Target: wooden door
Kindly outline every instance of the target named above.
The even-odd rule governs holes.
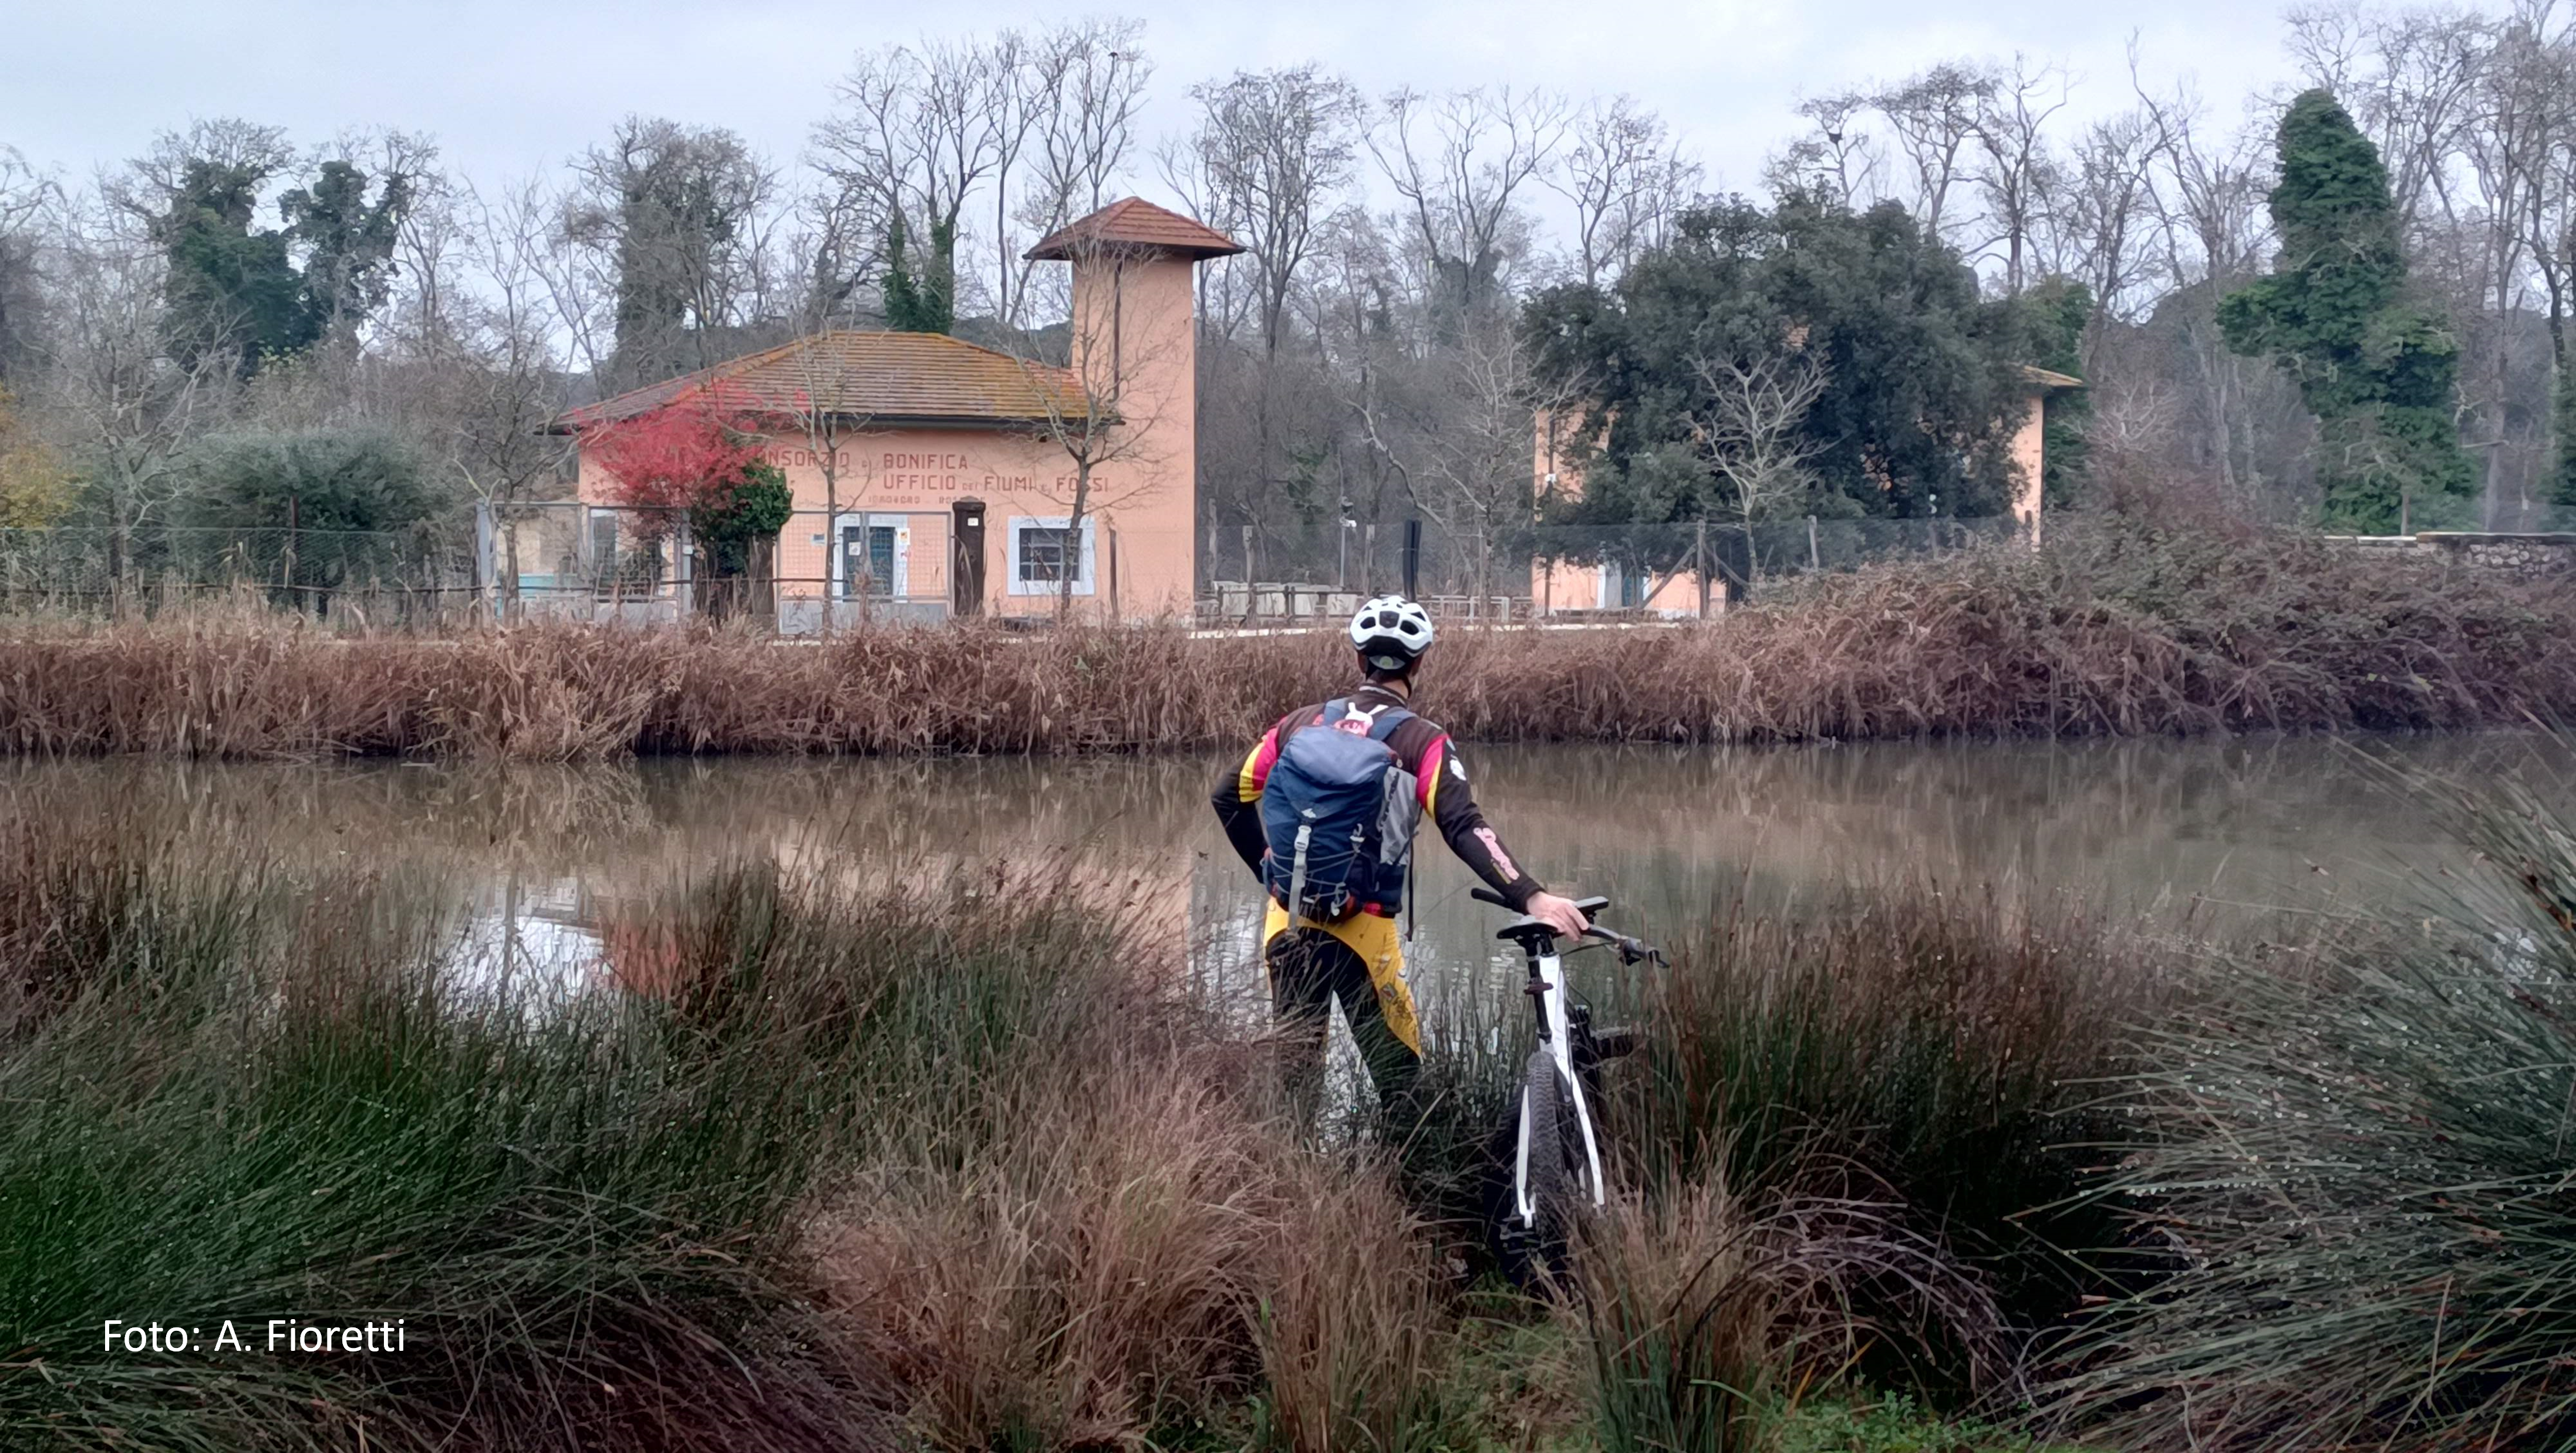
[[[981,616],[985,606],[985,506],[979,501],[961,500],[953,508],[951,578],[951,606],[953,615],[961,618]]]

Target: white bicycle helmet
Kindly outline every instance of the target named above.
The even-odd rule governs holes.
[[[1433,644],[1435,633],[1432,620],[1422,606],[1400,595],[1385,595],[1368,600],[1356,612],[1348,628],[1351,644],[1373,668],[1398,672],[1421,656]]]

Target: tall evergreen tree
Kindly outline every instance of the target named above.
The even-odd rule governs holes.
[[[372,201],[367,172],[345,159],[324,162],[306,185],[291,187],[276,202],[282,227],[257,227],[261,194],[295,167],[295,156],[279,129],[220,119],[162,138],[152,156],[135,164],[139,187],[123,194],[146,221],[166,260],[164,344],[185,364],[228,354],[245,377],[269,359],[293,355],[329,333],[354,331],[385,299],[391,286],[395,239],[411,205],[414,178],[389,170]]]
[[[167,257],[165,340],[173,355],[189,366],[208,354],[237,349],[242,373],[254,372],[264,358],[297,352],[316,337],[312,316],[304,304],[303,281],[293,263],[287,230],[253,228],[259,194],[276,172],[264,158],[231,159],[202,155],[185,160],[164,210],[152,219],[152,233]]]
[[[2005,513],[2015,490],[2009,433],[2026,395],[2017,367],[2035,357],[2034,307],[1983,296],[1972,268],[1894,203],[1857,214],[1825,200],[1791,194],[1769,209],[1738,199],[1694,209],[1678,221],[1671,241],[1640,256],[1610,292],[1572,283],[1538,295],[1524,314],[1545,376],[1592,399],[1591,427],[1601,428],[1599,458],[1579,460],[1585,492],[1552,512],[1557,523],[1592,525],[1690,522],[1733,514],[1729,488],[1694,454],[1697,431],[1718,412],[1708,366],[1813,360],[1827,381],[1794,430],[1810,451],[1815,489],[1789,512],[1795,515],[1974,516]]]
[[[2093,298],[2085,285],[2060,277],[2043,281],[2020,297],[2031,341],[2028,361],[2042,368],[2072,376],[2082,376],[2084,330],[2093,313]],[[2088,426],[2092,415],[2091,393],[2081,389],[2053,392],[2043,402],[2043,505],[2050,511],[2074,505],[2091,466]]]
[[[907,233],[900,215],[889,224],[887,271],[883,283],[884,310],[890,330],[948,334],[954,327],[954,233],[943,224],[933,222],[930,255],[918,266],[907,249]]]
[[[2315,88],[2296,98],[2278,128],[2281,179],[2268,200],[2282,248],[2273,273],[2224,298],[2217,316],[2231,349],[2273,358],[2291,374],[2319,425],[2318,473],[2325,526],[2377,533],[2461,517],[2476,489],[2475,471],[2459,446],[2454,415],[2458,343],[2435,315],[2408,295],[2407,270],[2387,174],[2377,150],[2329,92]]]
[[[389,170],[374,201],[368,198],[369,177],[348,161],[334,160],[323,163],[310,186],[291,189],[280,199],[280,210],[293,240],[304,252],[300,291],[310,330],[317,337],[351,331],[387,300],[394,276],[393,251],[412,199],[414,178]]]

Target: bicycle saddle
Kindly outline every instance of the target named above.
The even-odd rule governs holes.
[[[1557,937],[1557,931],[1541,920],[1523,914],[1496,932],[1498,940],[1514,942],[1533,950],[1539,944]],[[1606,896],[1595,895],[1573,900],[1575,907],[1589,919],[1608,908],[1610,900]],[[1500,895],[1480,887],[1470,891],[1476,899],[1500,906],[1510,906]]]

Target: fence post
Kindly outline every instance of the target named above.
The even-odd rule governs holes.
[[[303,606],[302,597],[296,592],[294,582],[300,507],[300,494],[289,493],[286,534],[283,553],[281,585],[291,605],[301,614]]]
[[[1249,624],[1258,619],[1259,594],[1254,584],[1254,545],[1255,531],[1253,526],[1247,525],[1241,528],[1241,539],[1244,563],[1244,581],[1247,598],[1245,622]]]
[[[495,525],[491,501],[485,497],[478,497],[474,506],[474,584],[479,598],[497,621],[499,617],[499,600],[496,588],[497,572],[494,559],[495,543]]]
[[[1697,586],[1698,616],[1703,622],[1708,618],[1710,593],[1709,589],[1706,521],[1704,517],[1696,522],[1693,558],[1693,568]]]
[[[1807,532],[1810,549],[1810,564],[1811,572],[1820,572],[1820,556],[1818,544],[1818,530],[1817,517],[1811,514],[1807,519]]]
[[[675,623],[685,624],[692,614],[694,606],[693,556],[687,523],[684,516],[671,530],[675,553],[674,576],[674,597],[678,618]]]

